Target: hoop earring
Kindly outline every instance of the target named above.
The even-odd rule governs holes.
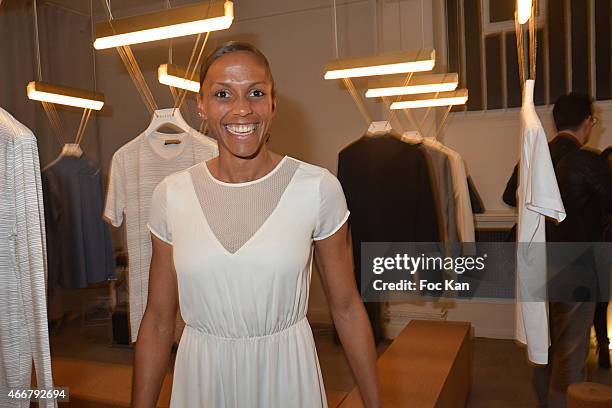
[[[267,144],[270,140],[271,138],[271,134],[269,133],[266,134],[266,139],[265,143]]]

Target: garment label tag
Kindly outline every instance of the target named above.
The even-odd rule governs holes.
[[[177,139],[167,139],[166,141],[165,139],[164,145],[171,145],[180,144],[181,142],[181,140]]]

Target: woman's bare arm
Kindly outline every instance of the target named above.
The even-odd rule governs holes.
[[[315,249],[317,264],[321,275],[323,287],[326,293],[330,307],[333,320],[366,408],[381,407],[376,361],[376,352],[370,324],[364,307],[359,296],[353,272],[353,263],[348,234],[348,228],[345,223],[333,236],[315,242]]]
[[[178,296],[176,275],[173,264],[172,251],[172,246],[152,235],[152,256],[149,277],[149,284],[147,306],[140,327],[136,345],[132,391],[132,407],[155,407],[157,402],[162,385],[169,366],[172,345],[174,338]]]

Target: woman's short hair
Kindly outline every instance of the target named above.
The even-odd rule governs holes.
[[[248,52],[260,59],[264,63],[272,81],[272,96],[274,99],[275,93],[275,86],[269,62],[263,53],[256,47],[250,43],[235,41],[229,41],[219,46],[210,54],[207,57],[200,67],[200,85],[202,86],[208,71],[214,62],[223,55],[235,52]]]

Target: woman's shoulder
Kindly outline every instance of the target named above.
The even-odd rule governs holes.
[[[315,197],[321,198],[322,197],[337,196],[338,192],[342,192],[342,188],[340,183],[336,176],[331,172],[327,168],[302,161],[297,159],[291,158],[294,162],[299,164],[298,182],[303,183],[308,186],[308,190],[312,191]]]
[[[304,175],[319,178],[324,177],[331,174],[327,168],[309,163],[295,158],[287,155],[287,159],[291,161],[297,165],[300,172]]]

